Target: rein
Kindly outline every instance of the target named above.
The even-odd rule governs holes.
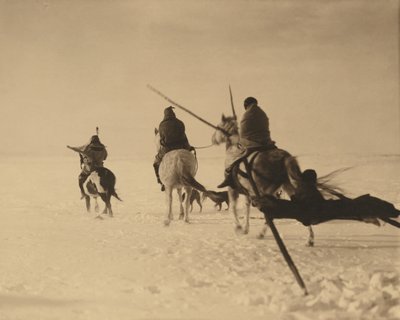
[[[193,148],[198,149],[204,149],[209,148],[214,146],[214,144],[209,144],[211,145],[201,146],[202,147],[193,146]]]

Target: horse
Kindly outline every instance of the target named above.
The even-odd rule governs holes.
[[[246,235],[249,231],[249,226],[250,204],[255,204],[256,200],[260,197],[268,196],[277,197],[282,189],[289,197],[294,195],[297,188],[301,185],[302,173],[299,164],[295,157],[283,149],[276,148],[270,150],[254,152],[245,157],[245,161],[241,161],[237,169],[232,172],[235,183],[235,188],[228,187],[230,206],[232,212],[235,220],[236,230],[242,230]],[[226,166],[233,160],[240,151],[239,138],[239,132],[236,117],[222,115],[221,121],[217,127],[223,130],[216,130],[211,138],[214,145],[226,144]],[[240,224],[237,211],[237,202],[239,193],[246,195],[246,206],[245,223],[244,227]],[[307,246],[313,246],[314,242],[314,234],[310,225]],[[258,233],[258,238],[264,238],[269,224],[265,224],[264,228]],[[251,179],[246,175],[251,173]]]
[[[116,178],[112,171],[104,167],[98,167],[93,169],[85,181],[83,185],[85,193],[84,197],[85,199],[87,212],[91,212],[90,197],[94,198],[95,202],[95,211],[98,212],[99,208],[97,201],[97,198],[100,197],[105,203],[105,207],[102,213],[107,215],[107,212],[111,218],[113,214],[111,204],[111,196],[113,196],[120,201],[122,201],[119,197],[115,190]]]
[[[194,154],[188,150],[184,149],[177,149],[168,152],[164,155],[160,164],[159,171],[160,180],[165,187],[165,191],[167,208],[164,223],[165,226],[169,226],[172,219],[173,221],[172,204],[173,199],[172,194],[173,190],[176,189],[179,197],[180,211],[179,219],[183,219],[185,223],[189,223],[189,211],[191,194],[193,189],[196,189],[203,192],[206,192],[206,188],[202,185],[194,178],[198,167],[197,160]],[[159,131],[155,128],[155,141],[157,152],[159,152],[161,148]],[[184,189],[186,196],[185,202],[183,207],[182,189]]]

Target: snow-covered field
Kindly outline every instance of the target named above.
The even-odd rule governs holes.
[[[269,232],[263,241],[255,238],[263,223],[261,214],[253,208],[250,235],[239,235],[234,232],[233,219],[227,211],[216,212],[210,200],[206,200],[202,214],[195,205],[189,225],[175,219],[168,228],[162,225],[164,214],[164,194],[160,192],[152,171],[152,158],[108,159],[107,166],[117,175],[117,191],[124,202],[113,199],[114,218],[94,219],[95,213],[86,213],[77,185],[79,166],[77,157],[65,158],[0,158],[2,215],[0,231],[0,319],[94,319],[316,319],[400,319],[400,230],[388,225],[380,227],[358,222],[333,222],[315,226],[316,245],[312,248],[306,247],[307,229],[298,223],[289,220],[277,221],[276,224],[308,288],[309,296],[303,296]],[[354,196],[368,193],[394,203],[400,209],[400,156],[305,156],[298,159],[303,169],[313,167],[322,175],[339,168],[355,166],[342,174],[334,181]],[[200,151],[198,180],[211,189],[222,179],[223,157],[203,157]]]

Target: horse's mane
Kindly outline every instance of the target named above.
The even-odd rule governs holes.
[[[317,187],[323,194],[324,195],[330,198],[344,199],[348,197],[345,196],[345,191],[339,187],[338,187],[330,182],[330,181],[338,175],[352,168],[353,167],[348,167],[346,168],[342,168],[334,171],[317,179]]]
[[[228,117],[223,116],[221,124],[219,126],[224,129],[229,133],[233,135],[238,134],[239,134],[238,124],[236,118],[231,116],[226,116]]]

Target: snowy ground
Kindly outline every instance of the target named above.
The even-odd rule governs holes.
[[[310,294],[304,298],[269,232],[265,240],[257,240],[256,235],[263,223],[260,214],[253,209],[250,235],[237,235],[233,230],[233,218],[225,211],[217,212],[209,199],[204,204],[203,214],[195,207],[189,224],[174,220],[168,229],[162,225],[164,213],[164,197],[155,181],[152,170],[152,158],[138,159],[109,159],[107,165],[117,176],[117,191],[124,201],[113,200],[114,218],[94,219],[95,214],[86,213],[76,185],[79,168],[77,157],[64,159],[52,158],[0,158],[1,179],[0,194],[3,205],[0,238],[0,319],[97,319],[338,319],[400,319],[400,230],[388,225],[380,227],[358,222],[331,222],[314,227],[317,242],[314,248],[306,247],[307,230],[296,222],[287,220],[275,222],[308,288]],[[302,168],[315,167],[320,175],[342,167],[355,166],[352,170],[343,173],[335,180],[353,196],[369,193],[394,203],[400,209],[400,156],[351,156],[333,157],[307,156],[299,159]],[[200,151],[198,180],[211,189],[221,180],[223,158],[203,158]]]

